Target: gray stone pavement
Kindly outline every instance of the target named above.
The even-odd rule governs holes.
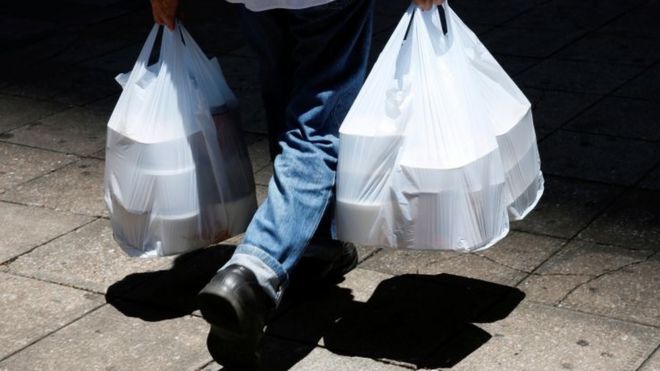
[[[267,332],[263,347],[266,369],[327,370],[396,370],[417,369],[508,370],[660,370],[660,22],[660,0],[510,0],[500,1],[452,0],[455,11],[475,30],[532,101],[547,187],[540,205],[526,220],[514,224],[509,236],[490,250],[475,254],[361,248],[359,266],[339,285],[314,292],[289,294]],[[207,326],[193,303],[194,294],[230,255],[240,237],[179,257],[145,260],[127,258],[116,246],[102,198],[105,126],[120,91],[112,77],[130,68],[152,23],[147,3],[116,0],[72,0],[53,2],[30,0],[0,5],[0,349],[0,370],[219,370],[205,349]],[[186,11],[190,31],[208,53],[219,57],[229,83],[239,97],[260,200],[264,198],[271,173],[257,79],[258,62],[241,35],[236,8],[221,1],[191,0]],[[408,3],[404,0],[378,0],[372,62]]]

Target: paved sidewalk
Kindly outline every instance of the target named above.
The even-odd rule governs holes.
[[[453,7],[517,81],[533,103],[547,191],[539,207],[500,244],[479,255],[361,248],[361,263],[341,284],[314,294],[289,296],[267,332],[263,354],[269,370],[398,370],[415,369],[498,370],[660,370],[660,0],[510,0],[500,1],[452,0]],[[239,238],[176,258],[144,260],[126,258],[113,242],[108,216],[102,200],[105,126],[120,91],[112,77],[130,68],[152,23],[147,3],[120,0],[22,1],[4,2],[0,7],[0,356],[0,370],[219,370],[204,347],[208,327],[193,304],[193,296],[230,255]],[[230,84],[239,97],[261,201],[264,197],[270,169],[254,54],[244,44],[234,7],[219,0],[194,0],[187,11],[189,30],[206,51],[219,57]],[[373,60],[384,44],[407,2],[403,0],[378,0]]]

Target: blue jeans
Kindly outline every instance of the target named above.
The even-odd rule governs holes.
[[[322,251],[306,251],[311,239],[329,240],[334,237],[334,192],[339,140],[339,127],[363,83],[366,73],[372,29],[373,0],[336,0],[328,4],[299,10],[279,9],[261,12],[243,11],[243,29],[260,58],[262,89],[268,124],[271,155],[274,159],[273,176],[269,182],[267,198],[257,211],[246,232],[244,239],[226,265],[241,264],[252,270],[267,293],[277,301],[288,284],[289,275],[302,255],[322,254]]]

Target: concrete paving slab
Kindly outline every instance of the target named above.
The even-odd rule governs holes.
[[[96,57],[102,55],[106,54],[130,45],[132,42],[127,40],[113,37],[113,33],[108,33],[107,37],[99,37],[97,36],[91,37],[86,34],[79,35],[74,41],[63,46],[54,57],[49,62],[53,62],[65,64],[77,64]]]
[[[267,370],[283,370],[298,369],[297,363],[303,363],[300,361],[307,357],[311,357],[315,350],[313,345],[307,345],[268,336],[265,336],[262,341],[260,350],[262,363],[262,369]],[[222,366],[215,362],[211,362],[199,371],[212,371],[225,370]]]
[[[628,192],[619,199],[586,229],[580,234],[579,238],[636,249],[648,249],[660,251],[660,224],[658,220],[660,213],[660,193],[651,191],[633,190]]]
[[[113,38],[108,38],[92,36],[86,34],[82,34],[77,30],[64,31],[60,29],[60,32],[50,34],[43,39],[30,43],[25,44],[7,56],[7,60],[5,62],[18,68],[27,61],[34,63],[46,63],[45,61],[53,62],[76,63],[96,56],[100,53],[108,52],[116,48],[121,41]],[[106,42],[93,42],[100,39]],[[88,49],[90,53],[86,53]]]
[[[381,282],[393,276],[385,274],[357,268],[346,275],[345,280],[336,287],[328,287],[313,291],[302,292],[286,291],[277,316],[269,325],[267,329],[267,334],[281,338],[311,345],[322,344],[322,338],[329,330],[337,319],[355,310],[359,304],[367,301]]]
[[[356,245],[356,247],[358,254],[358,260],[359,264],[370,258],[376,254],[381,251],[381,249],[376,247],[370,246],[364,246]]]
[[[660,311],[657,305],[660,301],[659,278],[652,273],[660,268],[660,259],[651,257],[652,251],[632,250],[582,241],[573,241],[560,252],[539,268],[535,274],[527,278],[519,287],[529,294],[530,300],[570,307],[582,311],[657,326],[660,321]]]
[[[559,130],[546,138],[541,142],[539,147],[542,161],[542,169],[546,174],[564,176],[586,180],[598,181],[618,185],[632,185],[657,164],[660,159],[660,148],[657,144],[630,139],[605,136]]]
[[[517,305],[523,294],[504,286],[495,285],[475,280],[469,281],[457,276],[445,275],[429,276],[419,275],[397,276],[381,282],[367,301],[352,312],[346,313],[339,319],[323,338],[325,347],[335,353],[349,357],[362,357],[376,359],[413,369],[426,368],[437,369],[445,366],[445,362],[427,362],[429,355],[433,354],[444,345],[454,342],[457,336],[468,331],[473,337],[465,349],[469,353],[484,344],[480,341],[489,336],[472,323],[487,322],[504,318]],[[503,298],[510,292],[518,292],[518,298],[508,302]],[[502,311],[495,310],[499,306]],[[457,353],[450,356],[458,357]]]
[[[346,280],[336,287],[321,291],[285,297],[283,304],[290,307],[270,325],[267,331],[275,336],[309,344],[319,343],[332,352],[343,356],[376,359],[410,368],[430,365],[423,362],[436,349],[466,328],[478,330],[472,323],[497,320],[511,311],[522,298],[522,293],[509,287],[447,274],[434,275],[412,274],[394,277],[373,271],[357,269],[347,275]],[[503,300],[510,295],[518,297],[508,301]],[[430,364],[436,367],[442,364]],[[481,344],[473,343],[477,347]]]
[[[613,186],[576,180],[563,179],[545,175],[545,189],[544,194],[537,206],[524,220],[511,223],[512,229],[550,235],[565,238],[570,238],[590,223],[596,215],[608,206],[622,192],[623,188],[617,186]]]
[[[129,274],[111,285],[107,290],[107,298],[109,303],[124,313],[126,305],[125,300],[129,301],[129,311],[131,303],[139,303],[155,308],[159,308],[168,310],[162,314],[173,316],[171,318],[197,313],[196,295],[211,279],[215,274],[230,258],[236,245],[224,243],[195,251],[172,258],[171,263],[159,270],[139,271]]]
[[[81,31],[87,25],[99,22],[126,14],[131,7],[113,6],[106,0],[88,1],[81,0],[77,1],[72,1],[55,5],[43,5],[40,10],[35,10],[36,7],[31,3],[25,4],[21,4],[24,8],[23,14],[28,14],[37,13],[31,16],[36,18],[53,20],[61,28]],[[118,0],[111,0],[110,1],[115,2]]]
[[[642,72],[642,68],[635,66],[619,65],[587,61],[573,61],[551,58],[545,60],[536,66],[519,75],[519,79],[525,86],[545,90],[555,90],[580,93],[607,94]]]
[[[572,241],[560,252],[540,267],[534,275],[528,277],[518,287],[528,294],[530,300],[551,304],[557,304],[563,301],[568,295],[579,287],[601,275],[608,275],[629,265],[644,262],[650,255],[650,251],[636,251],[582,241]]]
[[[41,208],[30,207],[3,202],[0,202],[0,235],[4,237],[0,238],[0,262],[4,262],[28,251],[35,247],[91,221],[90,217],[79,215],[74,215]]]
[[[623,86],[612,93],[613,95],[617,96],[647,99],[657,102],[660,102],[660,67],[655,67],[647,70],[639,76],[623,85]]]
[[[81,64],[83,67],[105,71],[107,76],[111,79],[111,82],[117,85],[117,91],[121,89],[114,79],[117,74],[131,71],[135,63],[146,39],[147,35],[145,33],[144,38],[141,42],[133,42],[128,45],[99,57],[88,60]]]
[[[0,351],[0,359],[4,359],[11,354],[29,345],[70,322],[75,320],[104,303],[102,296],[42,281],[0,273],[0,285],[2,289],[0,296],[0,341],[3,345]]]
[[[506,23],[507,26],[524,27],[530,27],[536,29],[569,30],[593,30],[604,24],[639,3],[639,1],[632,1],[624,3],[608,2],[598,2],[597,4],[591,1],[576,3],[564,0],[549,2],[538,4],[531,10],[517,17]]]
[[[103,160],[104,162],[105,158],[106,150],[104,149],[102,149],[88,156],[95,159]]]
[[[271,161],[269,149],[268,145],[268,141],[269,140],[265,139],[254,143],[248,146],[248,150],[254,173],[257,173],[267,166],[270,166]]]
[[[244,45],[240,47],[231,51],[226,54],[228,56],[232,56],[248,58],[256,58],[257,56],[256,52],[251,47],[247,45]]]
[[[55,23],[43,20],[31,19],[27,17],[13,16],[9,14],[4,14],[0,16],[0,21],[4,26],[0,33],[0,40],[4,47],[16,47],[29,42],[37,40],[55,29]],[[24,32],[15,32],[16,29],[25,30]]]
[[[113,37],[120,38],[136,42],[144,43],[150,30],[153,26],[153,17],[149,7],[139,7],[124,15],[93,24],[86,27],[85,32],[89,37],[103,37],[107,35],[113,35]],[[137,59],[137,53],[133,60]]]
[[[103,197],[104,161],[88,158],[78,161],[34,180],[18,186],[0,196],[1,199],[34,206],[40,206],[62,211],[93,216],[108,216]]]
[[[516,270],[475,254],[465,254],[449,252],[415,251],[385,249],[362,263],[361,268],[368,269],[389,274],[403,274],[407,273],[424,274],[439,274],[444,273],[506,285],[513,285],[525,277],[526,273]]]
[[[598,30],[599,32],[621,36],[651,38],[660,39],[660,30],[657,26],[657,19],[656,15],[660,12],[660,4],[654,1],[649,1],[642,6],[614,20]]]
[[[539,268],[536,273],[543,275],[583,275],[596,276],[612,272],[621,269],[627,265],[639,263],[645,261],[653,252],[646,250],[630,250],[608,245],[602,245],[587,241],[573,240],[568,245]]]
[[[202,319],[190,316],[166,321],[152,322],[126,317],[110,306],[105,306],[0,363],[0,369],[5,370],[136,370],[194,370],[201,367],[210,361],[205,344],[207,325]]]
[[[540,236],[527,233],[517,232],[511,232],[508,236],[493,247],[477,254],[487,258],[507,267],[526,272],[530,272],[563,247],[565,240],[556,238]]]
[[[359,249],[360,259],[375,252],[363,265],[391,273],[429,273],[397,276],[358,268],[337,287],[289,296],[272,332],[265,345],[272,368],[317,369],[440,368],[505,370],[562,369],[636,370],[645,361],[643,370],[658,369],[658,350],[658,262],[649,256],[657,244],[657,206],[652,192],[636,198],[628,195],[611,205],[623,188],[606,184],[629,185],[645,176],[633,186],[660,191],[660,158],[650,142],[660,139],[652,129],[655,118],[653,101],[660,101],[658,67],[646,68],[659,54],[648,47],[660,39],[655,0],[569,2],[565,0],[492,2],[464,0],[452,5],[463,20],[495,50],[524,56],[495,54],[497,59],[524,89],[532,102],[547,181],[546,193],[536,211],[512,228],[537,234],[515,233],[483,254],[399,253],[371,248]],[[177,271],[172,258],[152,266],[104,251],[117,245],[111,240],[108,220],[101,220],[40,247],[10,263],[13,258],[71,229],[64,215],[90,221],[90,217],[0,202],[0,263],[0,271],[36,277],[103,292],[114,284],[124,302],[100,309],[117,315],[105,314],[71,331],[72,327],[100,312],[95,312],[5,360],[0,369],[68,369],[163,369],[218,370],[204,348],[207,327],[194,311],[167,311],[161,304],[173,296],[185,303],[192,291],[178,290],[214,260],[203,253],[196,264],[192,258]],[[132,65],[152,23],[149,8],[111,0],[75,0],[30,10],[30,3],[9,3],[10,16],[28,19],[35,24],[56,22],[61,38],[46,34],[42,42],[23,42],[5,53],[6,71],[0,71],[0,92],[38,98],[33,104],[11,103],[4,115],[0,96],[0,157],[17,132],[28,145],[90,157],[95,164],[104,157],[104,139],[95,144],[81,128],[62,124],[64,135],[54,130],[26,131],[28,125],[52,114],[45,100],[60,101],[54,106],[81,105],[98,116],[106,116],[93,134],[105,138],[105,124],[120,91],[112,77]],[[191,32],[210,55],[220,52],[223,69],[242,104],[243,127],[257,133],[265,133],[264,116],[257,81],[257,59],[244,46],[233,15],[224,23],[222,7],[238,7],[211,0],[199,0]],[[376,56],[409,1],[380,0],[376,7],[376,38],[371,55]],[[36,186],[26,202],[57,203],[55,193],[69,194],[66,185],[79,190],[86,180],[72,164],[70,181],[59,171],[60,180],[42,186],[51,191],[47,198]],[[249,150],[256,162],[257,194],[261,202],[266,197],[269,160],[267,142]],[[130,277],[176,271],[169,282],[137,289]],[[572,238],[608,206],[613,206],[538,271],[527,277],[526,273],[557,251],[563,239]],[[614,95],[648,101],[624,106],[609,98],[593,108],[589,106],[615,89]],[[192,312],[199,327],[181,332],[180,322]],[[21,278],[35,284],[26,291],[53,286],[78,293],[74,288]],[[191,334],[193,346],[180,346],[175,339],[179,333]],[[16,42],[41,31],[36,29],[8,37]],[[21,313],[11,313],[4,319],[28,325],[40,322],[13,318]],[[28,157],[33,168],[41,170],[39,157]],[[562,49],[561,55],[541,62],[541,57]],[[153,311],[134,305],[141,297]],[[518,286],[525,294],[506,286],[474,278]],[[10,168],[31,168],[11,161]],[[602,243],[619,245],[630,250],[598,245]],[[529,302],[515,308],[526,293]],[[85,66],[68,66],[71,61],[82,61]],[[262,137],[253,137],[248,144],[257,144]],[[129,46],[112,54],[112,48]],[[620,42],[627,37],[643,39]],[[576,42],[575,35],[588,35]]]
[[[495,54],[494,57],[500,65],[504,68],[507,73],[515,79],[517,78],[516,75],[529,68],[539,63],[540,59],[536,58],[515,56]]]
[[[344,281],[338,284],[339,289],[347,289],[351,291],[351,295],[354,301],[361,302],[367,302],[377,288],[379,284],[388,279],[393,278],[393,276],[388,274],[378,272],[360,268],[357,268],[347,274]]]
[[[256,191],[257,201],[260,206],[263,203],[267,196],[267,187],[265,186],[257,185],[256,187]]]
[[[640,371],[655,371],[660,370],[660,349],[659,349],[648,359],[640,369]]]
[[[660,191],[660,166],[658,166],[652,172],[642,179],[639,185],[640,188],[652,190],[656,191]]]
[[[499,4],[490,4],[472,0],[457,2],[451,4],[452,8],[462,20],[468,24],[477,23],[491,25],[498,25],[510,20],[534,7],[537,4],[533,1],[523,1],[519,0],[509,1]]]
[[[495,28],[487,33],[481,40],[491,53],[498,53],[517,56],[542,58],[550,56],[558,50],[582,36],[586,32],[582,30],[559,30],[532,28],[524,28],[508,27],[504,26]],[[516,40],[516,42],[511,42],[511,40]]]
[[[535,130],[536,138],[537,136],[537,141],[540,141],[554,132],[554,130],[544,128],[540,127],[537,127]]]
[[[635,38],[618,35],[593,33],[583,38],[557,54],[557,58],[576,60],[605,61],[609,63],[616,63],[646,66],[652,65],[660,59],[660,39],[656,40],[647,38]]]
[[[560,303],[570,291],[592,279],[593,276],[577,274],[573,275],[555,274],[532,274],[516,287],[520,288],[526,295],[526,299],[530,301],[538,302],[555,305]]]
[[[268,186],[268,184],[273,174],[273,171],[272,166],[265,166],[260,170],[255,173],[255,182],[257,185]]]
[[[651,101],[614,97],[607,97],[597,103],[568,124],[566,128],[583,132],[613,135],[619,137],[656,141],[660,140],[660,130],[657,129],[660,122],[660,103]]]
[[[38,99],[50,100],[68,105],[82,105],[117,93],[121,90],[114,80],[114,76],[119,72],[106,71],[94,68],[87,68],[81,65],[71,66],[65,64],[61,66],[55,65],[48,68],[39,65],[21,74],[22,78],[18,78],[15,83],[2,89],[4,93]]]
[[[27,98],[8,96],[0,96],[0,134],[51,115],[69,108],[64,105],[46,101],[41,101]],[[6,139],[1,135],[0,139]]]
[[[22,92],[19,88],[21,84],[25,85],[29,82],[33,82],[39,79],[43,80],[47,78],[46,68],[39,63],[26,63],[25,60],[19,60],[20,56],[16,57],[9,56],[5,62],[8,65],[0,71],[0,77],[2,81],[0,84],[0,94],[7,96],[11,96],[27,98],[45,101],[49,99],[38,96],[32,96],[18,93]],[[65,69],[64,66],[53,64],[47,69],[58,73]],[[41,58],[36,55],[35,59]]]
[[[6,143],[0,142],[0,194],[18,185],[26,182],[36,177],[40,176],[77,160],[75,156],[69,155]]]
[[[524,92],[532,105],[535,127],[539,128],[556,129],[561,127],[578,114],[602,97],[596,95],[551,91],[547,91],[531,88],[523,88]]]
[[[442,273],[440,272],[426,272],[424,267],[460,257],[460,253],[445,251],[412,250],[400,249],[382,248],[376,255],[363,264],[362,268],[384,273],[389,274],[416,273]]]
[[[159,258],[149,259],[131,258],[123,253],[112,238],[112,232],[109,221],[100,219],[88,225],[64,236],[52,241],[17,259],[9,265],[9,271],[19,274],[101,293],[105,293],[109,286],[119,281],[126,276],[133,273],[151,271],[164,268],[171,264],[173,258]]]
[[[387,364],[367,358],[353,357],[344,357],[333,353],[321,347],[316,347],[267,336],[262,341],[261,353],[263,369],[268,370],[323,370],[329,367],[340,370],[407,370],[407,368],[402,368],[395,365]],[[204,367],[201,371],[212,371],[225,370],[222,366],[215,362]]]
[[[579,287],[569,295],[560,305],[583,311],[660,327],[660,274],[660,258],[656,253],[654,257],[598,277]]]
[[[53,115],[10,132],[11,136],[7,141],[20,144],[24,144],[35,147],[85,156],[96,152],[105,147],[105,137],[107,129],[107,117],[92,111],[81,108],[72,108],[63,112]]]
[[[592,370],[596,371],[609,370],[636,370],[656,347],[660,333],[659,329],[556,308],[544,305],[523,302],[509,317],[497,322],[479,325],[483,329],[493,335],[488,342],[455,366],[455,370],[477,370],[488,364],[488,370]]]
[[[98,113],[99,114],[109,118],[113,111],[117,103],[119,98],[119,94],[104,98],[94,101],[85,105],[84,108],[89,109]]]
[[[267,137],[265,134],[257,132],[252,132],[243,130],[244,139],[245,141],[248,146],[260,141],[263,140],[267,139]]]
[[[290,369],[303,371],[310,370],[320,370],[328,368],[330,364],[338,370],[353,370],[357,371],[364,370],[384,371],[395,370],[409,370],[410,368],[395,365],[377,361],[372,359],[359,357],[348,357],[335,354],[323,348],[317,347],[311,353]]]

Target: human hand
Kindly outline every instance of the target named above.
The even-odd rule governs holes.
[[[179,6],[179,0],[151,0],[151,4],[154,21],[159,24],[167,26],[169,29],[173,30],[175,26],[175,20]]]
[[[423,10],[427,10],[431,9],[432,5],[440,5],[445,1],[443,0],[414,0],[414,2],[417,6]]]

